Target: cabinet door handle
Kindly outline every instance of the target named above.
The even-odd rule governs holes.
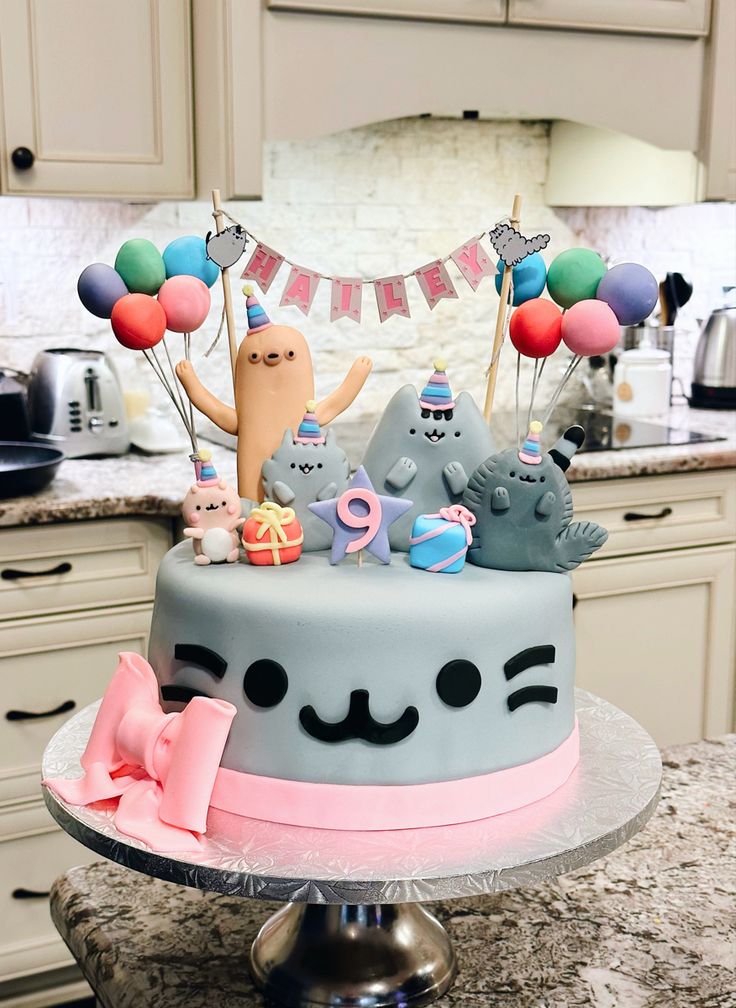
[[[69,573],[72,569],[71,563],[65,561],[52,568],[47,570],[35,571],[27,571],[11,568],[4,568],[0,574],[3,580],[18,580],[23,578],[44,577],[59,575]]]
[[[73,710],[76,706],[76,702],[72,700],[67,700],[54,709],[41,712],[32,712],[12,709],[6,712],[5,717],[8,721],[17,721],[38,719],[56,716]]]
[[[50,894],[50,891],[33,890],[21,887],[20,887],[13,890],[11,894],[12,898],[18,900],[43,899],[49,898]]]
[[[662,508],[658,513],[648,514],[637,512],[626,512],[623,517],[625,521],[656,520],[667,517],[672,514],[672,508],[667,506]]]
[[[19,146],[12,151],[11,160],[14,167],[18,170],[24,171],[30,169],[33,165],[35,160],[35,156],[32,150],[24,146]]]

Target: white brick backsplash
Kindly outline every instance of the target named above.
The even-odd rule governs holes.
[[[688,383],[698,323],[718,301],[721,286],[736,282],[735,207],[717,204],[658,209],[634,208],[551,209],[542,199],[548,152],[548,128],[546,123],[466,121],[416,118],[373,125],[306,142],[269,142],[264,149],[264,199],[226,204],[226,209],[260,238],[296,262],[331,275],[379,276],[407,272],[448,252],[509,213],[514,191],[523,193],[522,229],[528,233],[549,232],[553,239],[544,253],[546,261],[575,244],[595,248],[612,261],[641,260],[661,279],[668,270],[686,273],[696,286],[692,301],[680,315],[674,371]],[[0,202],[4,254],[0,254],[0,363],[26,369],[39,348],[55,344],[100,348],[112,354],[124,383],[157,388],[142,356],[118,347],[106,322],[87,314],[76,297],[76,280],[83,267],[94,261],[113,262],[119,246],[130,237],[147,237],[162,249],[179,234],[204,234],[214,226],[208,201],[137,204],[117,202],[5,197]],[[482,402],[498,298],[490,278],[475,295],[451,263],[449,268],[460,297],[429,310],[413,277],[406,280],[413,318],[378,322],[373,288],[364,287],[362,325],[329,323],[329,284],[320,285],[309,319],[293,308],[277,307],[289,269],[284,265],[264,304],[272,319],[301,328],[311,344],[318,394],[330,392],[343,378],[354,357],[366,351],[374,357],[373,375],[349,413],[352,419],[377,412],[401,383],[423,383],[437,354],[447,357],[452,389],[468,388]],[[204,381],[225,400],[231,396],[226,334],[210,359],[198,363]],[[209,319],[194,339],[195,359],[209,347],[219,324],[223,293],[217,284]],[[497,405],[512,407],[515,355],[507,346],[497,389]],[[246,330],[240,275],[246,258],[230,274],[239,335]],[[563,350],[547,366],[543,391],[548,395],[567,359]],[[181,355],[181,337],[167,337],[174,357]],[[16,305],[14,319],[5,306]]]

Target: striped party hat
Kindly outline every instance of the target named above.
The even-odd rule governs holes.
[[[203,487],[215,485],[219,483],[219,477],[212,461],[211,452],[206,449],[201,449],[198,454],[198,459],[195,465],[197,471],[197,485]]]
[[[325,443],[325,438],[321,433],[320,427],[315,414],[316,403],[313,399],[306,403],[306,411],[300,424],[295,438],[294,443],[319,445]]]
[[[429,378],[420,396],[419,401],[421,407],[431,410],[446,410],[453,409],[455,405],[446,372],[446,365],[444,360],[438,359],[433,362],[434,372]]]
[[[542,423],[538,421],[531,421],[522,449],[518,452],[519,459],[523,462],[533,465],[540,464],[542,460],[540,441],[540,437],[543,427]]]
[[[270,320],[265,311],[256,298],[251,285],[246,284],[243,288],[243,293],[246,297],[246,305],[248,324],[248,335],[262,331],[272,325]]]

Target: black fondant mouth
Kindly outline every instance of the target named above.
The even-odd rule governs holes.
[[[537,482],[536,478],[529,475],[523,475],[523,474],[519,476],[520,481],[531,483]]]
[[[212,503],[208,505],[206,505],[205,510],[208,511],[219,509],[219,505]]]
[[[303,707],[299,714],[299,720],[303,728],[312,737],[325,743],[335,743],[357,738],[376,745],[387,745],[397,743],[408,737],[416,728],[419,718],[418,710],[412,706],[407,707],[398,719],[390,723],[377,722],[370,713],[369,704],[369,694],[367,690],[353,690],[350,695],[350,704],[348,714],[341,722],[326,722],[319,717],[311,705]]]
[[[314,465],[309,464],[305,463],[303,464],[299,464],[298,468],[303,474],[308,474],[314,469]]]
[[[435,427],[432,432],[424,432],[424,436],[432,443],[437,443],[445,437],[445,432],[439,432]]]

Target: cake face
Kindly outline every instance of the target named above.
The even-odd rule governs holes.
[[[180,544],[166,555],[159,572],[149,655],[167,710],[177,710],[193,695],[201,694],[230,701],[237,709],[221,765],[232,770],[284,780],[342,784],[412,784],[458,780],[519,766],[552,752],[569,737],[574,725],[573,693],[574,655],[570,581],[564,574],[488,571],[468,565],[450,580],[410,568],[406,556],[394,556],[391,568],[369,562],[331,567],[322,553],[305,556],[296,564],[276,569],[257,569],[240,564],[217,568],[193,568],[188,544]]]

